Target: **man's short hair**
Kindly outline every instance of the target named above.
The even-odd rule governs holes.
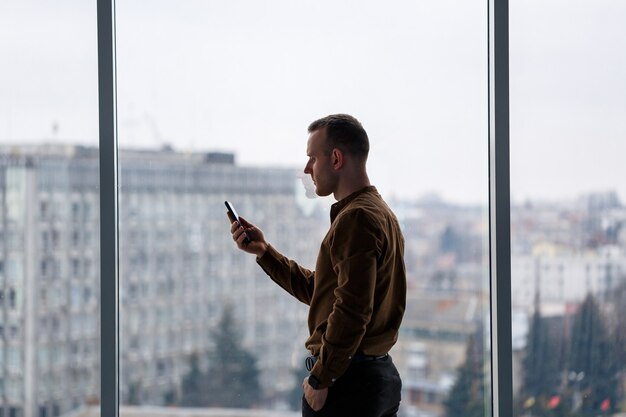
[[[352,116],[345,114],[334,114],[319,119],[311,123],[308,128],[309,133],[325,128],[326,130],[326,138],[327,152],[331,152],[335,147],[346,153],[363,159],[367,159],[369,148],[369,142],[368,135],[359,121]]]

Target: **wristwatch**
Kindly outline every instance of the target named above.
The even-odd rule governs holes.
[[[320,382],[314,375],[310,374],[307,380],[308,380],[308,384],[314,389],[317,390],[319,389]]]

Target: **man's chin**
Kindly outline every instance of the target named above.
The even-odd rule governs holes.
[[[320,189],[316,187],[315,192],[317,196],[322,197],[326,197],[330,195],[332,193]]]

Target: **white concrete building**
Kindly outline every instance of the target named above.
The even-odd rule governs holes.
[[[210,331],[218,321],[225,303],[232,303],[242,331],[243,346],[257,356],[265,398],[279,403],[296,382],[291,368],[305,355],[303,344],[306,336],[306,307],[284,293],[255,263],[253,257],[242,253],[233,246],[223,202],[229,198],[242,214],[260,225],[277,248],[311,266],[329,219],[305,213],[296,201],[299,184],[295,170],[286,168],[253,168],[236,166],[233,154],[182,154],[166,150],[156,152],[120,151],[120,354],[122,403],[133,400],[143,404],[164,405],[167,395],[180,394],[180,382],[188,367],[189,354],[196,353],[203,359],[212,345]],[[0,412],[7,417],[54,417],[98,400],[100,376],[100,307],[98,150],[74,146],[5,146],[0,149]]]
[[[602,300],[616,285],[626,280],[626,251],[622,248],[614,246],[606,246],[598,249],[579,252],[549,244],[536,245],[532,254],[526,255],[514,255],[511,260],[512,278],[512,304],[513,308],[533,309],[535,294],[539,290],[542,308],[546,307],[548,313],[552,307],[581,302],[588,292]]]

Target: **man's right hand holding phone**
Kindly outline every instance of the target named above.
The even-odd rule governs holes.
[[[264,255],[267,249],[268,243],[265,241],[263,232],[258,228],[240,216],[239,215],[240,225],[231,213],[227,213],[228,217],[231,222],[231,233],[236,244],[237,244],[238,248],[244,251],[255,255],[260,258]],[[250,239],[250,243],[245,243],[246,233]]]

